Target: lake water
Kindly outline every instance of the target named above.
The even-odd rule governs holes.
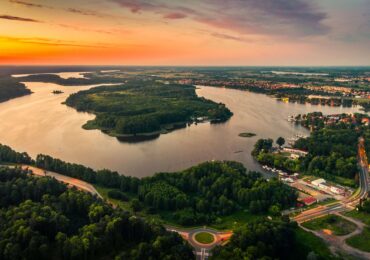
[[[62,78],[64,79],[73,78],[85,78],[85,77],[83,73],[90,73],[88,72],[61,72],[59,73],[38,73],[38,75],[48,74],[57,75]],[[24,77],[29,76],[34,74],[15,74],[17,75],[12,75],[12,77],[16,78],[20,77]]]
[[[94,115],[79,112],[62,104],[69,95],[80,90],[91,88],[92,86],[66,87],[48,83],[25,83],[34,93],[28,96],[17,98],[0,104],[0,143],[8,145],[19,151],[25,151],[34,157],[41,152],[63,160],[83,164],[97,169],[106,168],[115,170],[123,174],[140,177],[147,176],[160,171],[174,171],[181,170],[208,160],[235,160],[244,163],[248,169],[261,170],[260,166],[253,160],[250,154],[254,144],[258,138],[292,137],[296,134],[308,134],[307,130],[293,125],[287,121],[287,117],[294,114],[321,111],[326,114],[352,112],[357,112],[359,108],[344,108],[283,103],[264,95],[236,90],[210,87],[199,87],[197,91],[198,95],[219,102],[225,103],[234,115],[227,123],[213,125],[206,123],[198,124],[163,135],[154,140],[138,143],[124,143],[97,130],[86,131],[80,128],[87,120],[94,119]],[[256,133],[257,137],[249,138],[242,138],[237,135],[242,132],[249,132]],[[52,94],[52,90],[62,90],[64,94],[56,95]]]

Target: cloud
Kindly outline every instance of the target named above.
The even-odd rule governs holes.
[[[25,6],[29,7],[42,8],[51,8],[49,7],[44,5],[31,3],[19,0],[9,0],[9,2]]]
[[[165,14],[163,17],[163,18],[168,19],[182,19],[187,17],[187,15],[183,13],[173,12],[171,13]]]
[[[322,23],[327,18],[327,14],[319,9],[314,0],[213,0],[205,0],[201,1],[195,0],[182,1],[158,0],[139,0],[135,1],[127,0],[111,0],[124,8],[128,9],[133,13],[151,12],[155,14],[159,14],[166,19],[177,16],[173,14],[182,14],[183,18],[187,17],[199,23],[218,28],[226,29],[232,31],[242,34],[263,34],[299,36],[314,35],[320,35],[328,33],[329,28]]]
[[[16,37],[0,36],[0,41],[5,41],[20,42],[26,44],[33,44],[49,46],[53,46],[72,47],[82,47],[87,48],[85,47],[92,48],[105,48],[105,46],[97,44],[96,45],[90,44],[83,44],[71,41],[62,40],[46,38],[30,37]]]
[[[58,26],[65,28],[72,29],[78,31],[84,31],[100,33],[105,34],[113,34],[113,32],[111,31],[106,30],[94,29],[86,28],[73,25],[67,24],[55,24]]]
[[[67,10],[67,11],[72,13],[79,14],[87,16],[96,16],[101,17],[102,15],[94,11],[86,10],[77,9],[73,8],[69,8],[65,10]]]
[[[33,19],[20,17],[8,15],[0,15],[0,19],[12,20],[14,21],[31,22],[38,23],[42,23],[41,21]]]
[[[67,12],[77,14],[86,16],[105,17],[111,17],[110,15],[101,13],[100,12],[82,9],[72,8],[63,8],[62,10]],[[37,8],[56,9],[58,8],[56,8],[48,5],[36,4],[33,3],[20,0],[9,0],[9,2],[25,6],[26,7]]]
[[[243,38],[230,35],[221,33],[213,32],[214,33],[210,33],[210,35],[216,38],[222,39],[225,40],[230,40],[242,42],[250,42],[250,40],[244,39]]]

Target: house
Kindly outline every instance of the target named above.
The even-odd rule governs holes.
[[[308,206],[313,204],[317,202],[317,199],[313,197],[309,197],[311,196],[307,197],[303,199],[300,200],[301,202]]]
[[[282,178],[281,180],[285,182],[292,183],[294,183],[294,180],[292,178],[288,177],[289,178]]]
[[[361,122],[363,122],[361,123],[365,125],[368,126],[370,122],[370,119],[368,118],[363,118]]]

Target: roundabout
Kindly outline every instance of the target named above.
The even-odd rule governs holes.
[[[232,235],[232,231],[220,231],[210,228],[204,227],[202,228],[184,229],[168,226],[166,226],[167,230],[173,232],[177,232],[194,248],[194,252],[196,256],[196,259],[203,260],[207,259],[211,255],[211,251],[215,246],[224,244],[229,240]]]

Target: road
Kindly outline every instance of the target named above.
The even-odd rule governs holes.
[[[78,179],[59,174],[54,172],[48,171],[46,171],[42,169],[31,166],[25,165],[21,165],[22,169],[26,169],[31,170],[34,175],[39,176],[45,176],[52,177],[61,182],[65,183],[65,184],[73,186],[81,190],[83,190],[92,194],[93,195],[95,195],[100,198],[103,199],[103,198],[95,188],[94,186],[89,183],[82,181]]]
[[[369,183],[368,162],[364,145],[365,140],[361,136],[358,143],[358,154],[359,176],[359,191],[349,198],[337,203],[324,206],[320,206],[316,208],[301,212],[300,214],[293,218],[296,222],[301,223],[330,214],[335,213],[341,212],[354,209],[360,202],[360,200],[365,198],[368,196],[369,188]]]

